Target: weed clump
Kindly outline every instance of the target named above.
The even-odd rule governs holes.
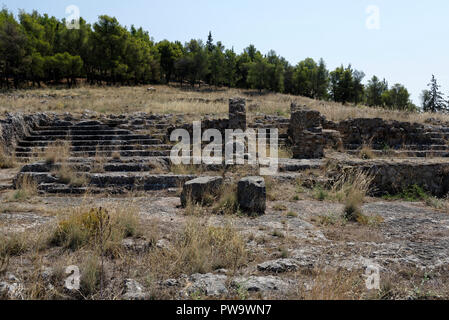
[[[16,165],[15,157],[7,154],[2,146],[0,146],[0,169],[5,169],[14,168]]]
[[[247,255],[244,239],[240,235],[232,226],[228,224],[223,227],[208,226],[197,219],[193,219],[187,223],[177,242],[176,249],[176,254],[179,258],[178,262],[185,273],[191,274],[196,273],[204,273],[223,268],[227,268],[235,270],[244,262]]]
[[[384,196],[384,199],[391,200],[403,200],[411,202],[424,201],[431,197],[426,193],[423,188],[416,184],[414,184],[402,189],[402,191],[395,195],[388,195]]]
[[[372,149],[366,145],[363,145],[360,151],[359,156],[360,158],[365,160],[374,159],[375,157],[375,155]]]
[[[52,172],[57,176],[61,183],[69,185],[75,187],[82,187],[87,185],[88,183],[88,179],[85,175],[76,173],[68,164],[64,163],[58,168]]]
[[[38,189],[36,181],[29,175],[28,174],[24,174],[18,178],[15,184],[17,189],[12,195],[10,199],[10,200],[15,201],[24,201],[29,199],[36,195],[38,193]]]
[[[129,237],[134,237],[140,235],[139,222],[136,211],[131,208],[115,208],[111,210],[100,208],[93,208],[91,209],[78,209],[65,219],[60,220],[55,231],[51,237],[50,242],[53,245],[61,246],[68,249],[75,250],[87,245],[96,245],[101,241],[104,245],[104,249],[113,253],[117,250],[122,239]]]
[[[67,141],[55,141],[48,146],[45,152],[44,159],[46,163],[46,164],[51,165],[60,162],[65,162],[70,156],[70,143]]]
[[[239,212],[239,206],[236,186],[231,185],[227,185],[222,188],[221,196],[211,210],[216,214],[229,215],[235,214]]]

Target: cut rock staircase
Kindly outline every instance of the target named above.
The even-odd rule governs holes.
[[[426,132],[427,141],[423,143],[406,144],[399,146],[390,146],[379,144],[374,144],[370,146],[370,148],[375,156],[409,157],[429,158],[436,157],[449,157],[449,128],[442,127],[437,130]],[[353,155],[358,155],[363,147],[359,144],[346,144],[345,147],[346,152]]]
[[[147,121],[145,126],[133,125],[124,120],[114,120],[96,121],[55,121],[53,125],[37,127],[27,136],[18,142],[15,152],[16,158],[23,162],[30,163],[25,165],[17,176],[14,182],[16,186],[26,177],[31,177],[38,185],[38,190],[42,192],[53,193],[83,194],[87,191],[94,193],[105,191],[118,192],[134,190],[157,190],[177,187],[195,176],[169,174],[169,158],[171,145],[166,144],[166,128],[171,125],[164,121]],[[70,156],[62,163],[54,163],[45,158],[48,150],[56,142],[69,144]],[[130,127],[141,129],[138,131],[130,130]],[[66,174],[60,174],[63,168]],[[71,176],[67,177],[67,171]]]

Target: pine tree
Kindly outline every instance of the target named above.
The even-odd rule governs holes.
[[[368,106],[376,107],[381,106],[383,105],[382,96],[388,89],[388,84],[385,79],[382,82],[377,76],[373,76],[371,80],[368,81],[368,84],[366,88],[366,102]]]
[[[443,97],[442,93],[440,92],[440,88],[434,75],[432,75],[431,82],[428,84],[429,90],[425,90],[422,95],[423,109],[426,112],[431,112],[433,113],[438,112],[442,112],[447,110],[446,102]]]
[[[215,47],[213,40],[212,33],[210,30],[208,37],[208,39],[206,45],[207,51],[210,53],[212,53]]]

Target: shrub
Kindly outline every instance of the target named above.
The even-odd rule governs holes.
[[[430,197],[423,189],[423,188],[416,184],[413,184],[403,189],[400,193],[395,196],[390,197],[393,199],[402,199],[406,201],[412,201],[410,202],[417,201],[421,201],[426,200]]]
[[[320,201],[323,201],[327,199],[328,197],[328,192],[324,190],[321,186],[320,187],[319,185],[315,187],[314,192],[314,198]]]
[[[344,202],[345,205],[343,215],[347,221],[355,222],[359,222],[363,220],[364,216],[362,212],[361,207],[368,192],[369,192],[373,177],[362,171],[357,169],[353,170],[350,170],[342,174],[333,185],[333,192],[339,200]]]
[[[104,241],[104,249],[112,254],[117,251],[121,241],[127,237],[136,237],[140,235],[139,226],[139,220],[137,215],[137,211],[133,208],[123,208],[117,207],[109,210],[101,208],[85,209],[79,208],[72,212],[68,218],[60,220],[57,227],[50,240],[51,244],[60,246],[74,250],[89,244],[98,245],[99,240]]]

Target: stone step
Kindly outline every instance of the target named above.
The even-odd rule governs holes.
[[[38,186],[38,190],[44,193],[75,194],[81,194],[97,190],[105,191],[112,190],[117,193],[134,190],[139,191],[150,191],[181,187],[184,183],[197,177],[194,175],[157,174],[141,173],[116,173],[84,174],[89,182],[87,186],[72,186],[58,182],[57,179],[49,174],[47,180],[43,177],[46,174],[23,173],[19,173],[18,178],[24,175],[34,178],[39,182]],[[55,182],[48,182],[52,180]]]
[[[325,164],[325,160],[321,159],[279,159],[278,162],[278,167],[280,172],[299,172],[307,170],[319,169],[323,168]]]
[[[445,139],[449,138],[449,132],[447,131],[444,131],[440,132],[429,132],[426,134],[432,138],[441,138]]]
[[[138,173],[102,173],[98,174],[89,174],[90,185],[99,187],[120,186],[130,189],[151,190],[159,190],[178,187],[182,186],[185,182],[197,178],[193,175],[159,174]]]
[[[131,131],[127,130],[120,129],[120,130],[116,129],[106,130],[93,130],[90,129],[86,130],[78,130],[74,131],[70,130],[65,131],[63,130],[50,130],[34,131],[30,132],[30,135],[35,136],[47,136],[56,135],[68,136],[91,135],[127,135],[131,134]]]
[[[154,162],[149,162],[148,160],[145,162],[128,163],[114,162],[109,161],[102,164],[101,163],[101,167],[104,172],[148,172],[154,170]],[[53,164],[48,164],[44,162],[36,162],[36,163],[24,165],[20,172],[26,172],[39,173],[44,173],[55,172],[61,167],[61,163]],[[99,165],[93,162],[73,163],[66,163],[65,165],[75,172],[84,173],[90,172]]]
[[[373,154],[376,156],[407,157],[416,157],[420,158],[437,157],[449,157],[449,151],[431,150],[422,151],[418,150],[372,150]],[[361,150],[348,150],[347,153],[351,155],[359,155]]]
[[[170,150],[172,146],[163,144],[159,145],[125,144],[123,145],[106,145],[100,146],[96,145],[84,146],[72,146],[70,149],[71,152],[84,152],[107,151],[136,151],[159,150]],[[35,150],[31,147],[16,147],[16,153],[38,152],[45,153],[49,149],[48,145],[47,147],[39,147],[38,150]]]
[[[83,195],[87,193],[88,192],[92,194],[98,194],[105,191],[100,188],[84,187],[80,187],[68,186],[64,184],[43,183],[39,185],[37,189],[40,194],[48,194],[79,195]]]
[[[145,145],[152,145],[163,144],[163,141],[160,139],[155,139],[147,138],[149,139],[129,140],[76,140],[70,142],[72,146],[117,146],[138,144]],[[49,145],[49,141],[19,141],[18,147],[44,147]]]
[[[133,157],[137,156],[142,157],[149,157],[170,156],[170,150],[150,150],[146,151],[138,150],[132,150],[130,151],[120,151],[120,156],[127,157]],[[110,157],[115,151],[76,151],[71,153],[71,157],[93,157],[97,156],[102,157]],[[45,155],[45,153],[39,152],[18,152],[15,154],[17,158],[33,158],[31,157],[43,158]]]
[[[91,141],[94,140],[104,140],[108,141],[121,140],[134,140],[149,139],[153,138],[160,139],[166,136],[163,134],[152,134],[151,136],[147,135],[139,135],[131,134],[129,135],[83,135],[71,136],[67,137],[66,135],[46,135],[48,136],[33,135],[24,137],[23,141],[46,141],[69,140],[76,141],[87,140]]]
[[[55,125],[53,126],[39,126],[35,128],[34,127],[34,131],[75,131],[96,130],[113,130],[115,127],[104,124],[99,124],[95,125],[85,125],[75,126],[77,125],[67,126],[66,125],[60,126]]]
[[[449,145],[448,145],[442,144],[444,145],[404,145],[397,149],[393,148],[391,149],[396,150],[409,150],[424,151],[429,150],[442,151],[446,150],[449,151]],[[362,146],[358,144],[348,144],[343,147],[347,150],[358,150],[362,148]],[[384,149],[383,145],[379,145],[373,144],[375,145],[369,146],[372,150],[376,150],[383,151]]]

